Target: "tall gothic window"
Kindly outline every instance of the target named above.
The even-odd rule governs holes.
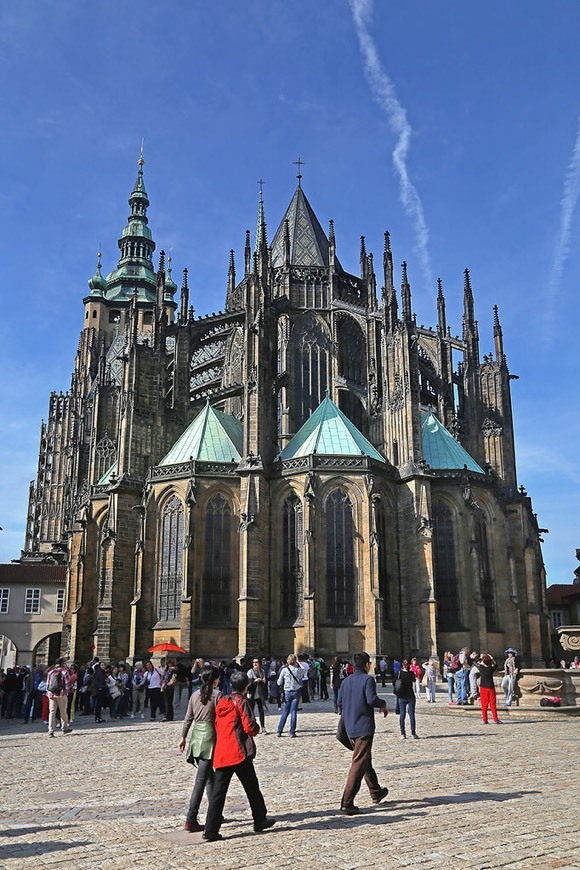
[[[361,386],[366,385],[366,372],[367,360],[365,339],[359,326],[349,317],[341,317],[338,323],[338,369],[341,376]]]
[[[231,565],[231,540],[232,518],[230,505],[221,495],[217,495],[208,504],[206,510],[204,564],[202,587],[202,618],[205,623],[214,625],[231,622],[231,594],[232,588]]]
[[[116,445],[106,434],[97,445],[95,453],[95,473],[94,479],[97,483],[111,467],[116,459]]]
[[[377,503],[375,515],[378,553],[378,576],[379,594],[383,602],[382,608],[384,625],[388,625],[391,618],[391,598],[390,581],[388,569],[387,544],[387,520],[384,505],[382,500]]]
[[[352,391],[345,389],[339,389],[338,394],[339,408],[349,419],[363,434],[367,434],[366,415],[363,405],[359,398]]]
[[[441,631],[453,631],[458,629],[460,625],[459,588],[456,569],[454,531],[452,512],[445,504],[438,502],[433,506],[433,551],[438,624]]]
[[[281,594],[281,617],[284,622],[296,621],[303,618],[303,553],[302,549],[303,533],[303,520],[302,503],[295,494],[286,499],[283,506],[282,527],[282,571]]]
[[[181,611],[183,568],[183,551],[184,517],[183,505],[177,497],[173,496],[167,503],[163,509],[162,516],[162,533],[160,574],[158,588],[158,616],[160,621],[174,622],[179,620]]]
[[[300,324],[300,333],[295,346],[294,363],[295,401],[294,413],[295,431],[299,429],[324,398],[328,383],[328,339],[325,329],[317,318],[310,313]]]
[[[489,632],[498,629],[498,624],[494,582],[490,570],[488,544],[487,529],[485,519],[483,515],[479,515],[476,519],[476,538],[480,560],[481,582],[481,593],[485,609],[486,628]]]
[[[354,555],[354,531],[352,502],[344,491],[337,489],[331,493],[326,503],[326,601],[327,619],[337,623],[353,623],[357,617],[357,611]]]

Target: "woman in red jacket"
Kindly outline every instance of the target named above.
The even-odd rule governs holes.
[[[247,675],[242,672],[235,672],[231,675],[232,695],[221,699],[217,702],[215,718],[216,740],[213,757],[213,765],[215,769],[214,784],[208,809],[203,837],[207,841],[215,841],[223,839],[219,831],[222,821],[223,810],[229,785],[234,774],[238,777],[248,797],[254,821],[254,831],[258,833],[271,827],[276,821],[272,818],[268,818],[264,799],[261,793],[253,763],[256,752],[253,737],[260,732],[250,705],[245,695],[249,681]]]

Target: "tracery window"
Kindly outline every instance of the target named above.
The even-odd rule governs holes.
[[[296,495],[291,495],[284,501],[282,520],[282,568],[281,591],[281,617],[284,622],[300,620],[303,616],[303,553],[302,549],[303,533],[303,518],[302,503]]]
[[[498,624],[495,589],[495,585],[491,573],[489,559],[487,528],[484,515],[482,514],[476,518],[476,539],[479,553],[481,577],[481,594],[485,609],[486,625],[487,631],[492,631],[498,629]]]
[[[231,618],[231,598],[232,588],[231,565],[232,561],[231,548],[232,515],[230,505],[223,496],[217,495],[208,504],[206,509],[205,528],[204,568],[202,582],[202,619],[207,624],[215,625],[229,622]]]
[[[341,317],[338,322],[338,369],[341,376],[361,386],[366,386],[367,359],[365,338],[359,326],[349,317]]]
[[[433,508],[433,553],[438,624],[441,631],[450,631],[457,630],[460,625],[459,588],[456,569],[453,517],[450,508],[438,501]]]
[[[161,554],[160,571],[158,587],[158,617],[161,622],[174,622],[179,620],[181,612],[183,570],[183,552],[184,514],[183,505],[177,497],[173,496],[164,507],[162,512],[161,535]]]
[[[324,397],[328,383],[328,336],[320,321],[313,315],[308,315],[302,322],[302,328],[295,347],[294,362],[295,403],[294,413],[295,431],[299,429],[321,402]]]
[[[356,586],[354,556],[354,529],[352,504],[347,494],[340,489],[335,489],[326,501],[326,608],[328,620],[341,624],[353,623],[357,617]]]
[[[116,459],[116,444],[106,434],[97,445],[95,453],[95,482],[98,482],[111,467]]]

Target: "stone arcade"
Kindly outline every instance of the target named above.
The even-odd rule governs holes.
[[[538,526],[528,494],[517,485],[509,375],[497,307],[493,319],[495,353],[481,357],[470,274],[464,271],[463,337],[453,337],[447,325],[443,286],[437,288],[438,325],[433,329],[416,325],[405,262],[398,296],[389,236],[386,232],[379,289],[372,256],[361,237],[359,276],[346,272],[338,259],[333,221],[325,234],[302,188],[301,179],[269,245],[261,193],[255,239],[246,231],[242,278],[238,281],[231,251],[224,312],[195,317],[185,269],[180,294],[161,251],[156,272],[141,157],[116,269],[103,278],[100,257],[84,300],[84,321],[69,392],[51,395],[47,422],[42,424],[37,480],[31,484],[24,561],[52,558],[69,566],[62,652],[79,660],[142,655],[152,643],[170,640],[199,655],[300,651],[434,655],[463,646],[498,654],[515,644],[528,664],[542,665],[550,656],[543,564]]]

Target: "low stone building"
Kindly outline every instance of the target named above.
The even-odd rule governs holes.
[[[62,632],[66,590],[66,565],[14,562],[0,565],[0,635],[10,640],[16,649],[16,660],[10,664],[31,665],[38,663],[45,664],[58,655]]]

